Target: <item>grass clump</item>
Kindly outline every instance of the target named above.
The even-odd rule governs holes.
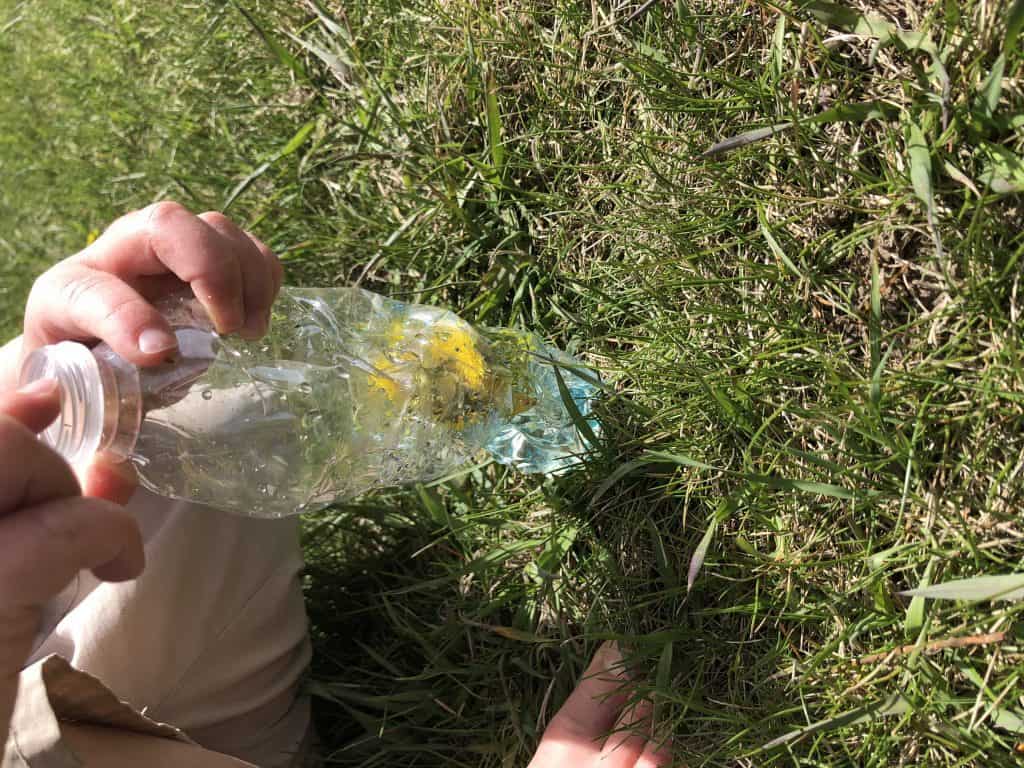
[[[900,594],[923,585],[1021,570],[1024,453],[1019,288],[1024,186],[1021,3],[887,1],[874,4],[695,2],[612,5],[365,0],[352,3],[114,4],[102,9],[71,1],[46,6],[0,3],[0,48],[8,65],[0,76],[0,164],[20,185],[0,189],[0,247],[19,260],[5,264],[5,321],[14,322],[29,271],[73,250],[120,210],[171,195],[195,209],[224,208],[281,252],[292,284],[358,284],[403,299],[448,305],[470,321],[530,328],[601,369],[612,390],[600,406],[604,441],[581,472],[544,481],[488,464],[437,485],[368,499],[307,521],[308,593],[316,646],[312,685],[331,765],[521,766],[599,640],[615,636],[629,647],[683,765],[1012,765],[1024,730],[1018,602],[929,601]]]

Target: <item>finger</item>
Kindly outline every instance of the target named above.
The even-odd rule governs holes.
[[[614,723],[628,700],[628,677],[624,671],[621,654],[615,643],[605,643],[597,652],[576,688],[552,720],[545,732],[531,765],[535,768],[559,764],[574,764],[596,758],[601,754],[602,740]]]
[[[633,768],[646,746],[651,729],[651,717],[652,705],[648,700],[643,699],[627,706],[620,715],[613,733],[609,735],[601,751],[601,758],[599,762],[601,768]]]
[[[169,272],[189,285],[210,316],[217,330],[224,334],[237,332],[245,322],[243,281],[237,248],[214,228],[179,204],[171,202],[161,202],[127,215],[114,222],[101,237],[74,258],[91,267],[129,279],[159,276]]]
[[[60,456],[41,443],[33,432],[22,424],[9,416],[0,415],[0,519],[23,507],[34,505],[65,497],[76,496],[80,493],[79,485],[70,467]],[[6,540],[4,546],[4,557],[8,556]]]
[[[13,392],[0,398],[0,414],[14,419],[33,433],[39,433],[52,423],[60,411],[60,392],[58,382],[53,379],[39,379],[28,384]]]
[[[242,279],[245,316],[245,324],[239,332],[245,338],[260,338],[267,332],[270,308],[275,296],[274,281],[269,262],[246,233],[220,212],[212,211],[200,214],[199,218],[219,233],[234,249],[239,261]]]
[[[558,737],[552,736],[546,732],[527,768],[548,768],[568,766],[575,768],[588,768],[594,765],[600,754],[600,744],[591,740],[570,738],[564,735]]]
[[[647,743],[643,752],[635,764],[635,768],[663,768],[672,764],[673,755],[671,747],[669,743],[660,744],[651,739]]]
[[[154,307],[133,288],[117,276],[70,259],[48,272],[33,286],[26,309],[26,350],[68,339],[105,341],[123,358],[142,366],[158,364],[174,352],[178,343],[167,322]]]
[[[284,269],[280,259],[274,252],[250,231],[245,230],[245,233],[257,248],[269,264],[273,280],[273,292],[272,301],[276,298],[282,286],[284,277]]]
[[[138,486],[138,479],[136,471],[131,463],[106,454],[101,454],[94,457],[88,466],[81,470],[80,477],[83,495],[107,500],[117,504],[124,505],[128,503]]]
[[[268,264],[272,276],[273,290],[271,300],[271,308],[268,308],[267,315],[267,325],[269,329],[272,306],[278,295],[283,284],[284,278],[284,269],[281,261],[278,257],[271,249],[252,233],[245,229],[246,236],[251,240]]]
[[[90,569],[100,580],[121,581],[135,578],[144,567],[144,551],[138,526],[133,516],[124,508],[106,501],[75,496],[24,507],[0,520],[0,538],[5,544],[5,555],[0,561],[0,606],[12,611],[41,604],[61,590],[79,570]]]
[[[628,700],[628,675],[625,670],[621,653],[615,643],[609,642],[600,647],[576,688],[553,719],[549,729],[553,727],[587,735],[595,739],[603,737],[612,726]]]

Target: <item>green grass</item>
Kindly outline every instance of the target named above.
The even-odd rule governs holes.
[[[306,521],[307,591],[317,647],[311,684],[331,765],[522,766],[599,640],[614,636],[630,647],[682,765],[1015,766],[1014,746],[1024,738],[1021,602],[914,601],[898,593],[928,583],[1024,570],[1024,368],[1021,357],[1024,148],[1024,2],[885,0],[873,11],[913,35],[824,4],[678,0],[652,4],[360,0],[323,9],[277,0],[230,3],[0,3],[0,321],[12,332],[32,273],[77,248],[121,211],[169,196],[197,210],[224,207],[282,253],[290,282],[327,285],[355,281],[389,295],[450,306],[472,321],[530,327],[600,368],[613,390],[600,406],[605,441],[581,472],[546,482],[488,465],[442,485],[369,498]],[[722,139],[786,122],[792,125],[732,151],[701,155]],[[938,640],[1006,631],[1003,641],[923,652]],[[907,643],[917,650],[878,658]]]

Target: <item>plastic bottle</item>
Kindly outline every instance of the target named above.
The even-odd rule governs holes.
[[[543,345],[535,334],[499,329],[476,329],[443,308],[398,302],[357,288],[317,289],[284,288],[274,306],[269,334],[258,342],[217,335],[199,302],[190,295],[175,295],[157,304],[179,338],[177,360],[156,367],[138,368],[119,357],[104,343],[92,348],[70,341],[35,350],[22,364],[21,383],[45,377],[58,379],[62,395],[61,415],[40,437],[73,464],[83,463],[98,451],[132,460],[144,486],[157,493],[264,518],[310,511],[373,489],[440,478],[487,450],[499,461],[527,472],[557,473],[573,465],[588,448],[576,428],[581,414],[588,419],[597,378],[564,353]],[[578,412],[572,415],[560,393],[556,367]]]

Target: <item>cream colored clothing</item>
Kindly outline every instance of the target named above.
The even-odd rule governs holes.
[[[2,768],[78,768],[72,742],[46,724],[46,706],[54,720],[126,728],[166,743],[189,741],[264,768],[299,765],[308,741],[309,699],[299,694],[299,683],[311,657],[299,575],[302,564],[297,519],[263,520],[230,515],[207,507],[163,499],[140,490],[128,505],[137,515],[145,542],[147,565],[139,580],[108,585],[83,572],[55,604],[61,621],[41,641],[22,676],[13,726]],[[116,699],[128,705],[121,714],[131,720],[132,709],[140,716],[133,725],[111,721],[105,713],[116,709]],[[168,723],[174,727],[157,734],[145,723]],[[65,669],[54,655],[67,659],[73,669]],[[181,764],[200,765],[198,757]],[[104,698],[104,687],[114,696]]]

